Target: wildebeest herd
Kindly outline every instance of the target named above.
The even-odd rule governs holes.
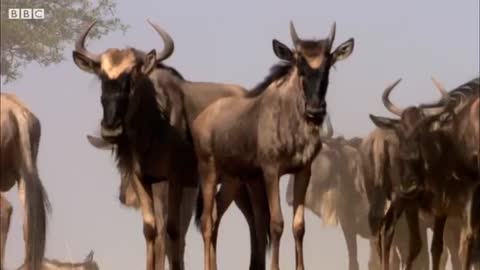
[[[301,39],[290,22],[290,34],[294,47],[290,48],[274,38],[272,44],[274,53],[280,60],[260,84],[249,91],[239,85],[188,81],[175,69],[162,63],[174,53],[174,41],[162,27],[148,21],[163,40],[164,47],[159,53],[154,49],[147,53],[135,48],[111,48],[99,54],[85,49],[85,40],[95,23],[91,23],[76,41],[73,56],[74,63],[82,70],[96,75],[101,81],[101,102],[103,110],[100,136],[87,135],[90,144],[96,148],[113,151],[121,177],[120,203],[141,210],[146,248],[146,266],[147,270],[164,269],[168,258],[169,269],[184,269],[185,237],[193,214],[203,237],[204,249],[204,270],[216,269],[216,245],[220,220],[232,201],[239,207],[249,226],[251,248],[250,269],[265,269],[267,248],[272,247],[271,270],[279,269],[279,247],[284,225],[280,203],[279,178],[290,173],[286,200],[294,209],[292,226],[295,243],[296,270],[304,269],[303,247],[305,206],[329,224],[340,224],[347,243],[349,270],[358,270],[356,234],[370,240],[369,269],[429,269],[431,260],[432,269],[445,269],[447,249],[454,269],[480,269],[480,177],[479,173],[480,77],[475,78],[450,91],[432,79],[442,98],[432,103],[399,108],[388,97],[400,80],[385,89],[381,100],[395,118],[369,115],[376,128],[365,138],[334,137],[326,102],[330,70],[336,63],[349,57],[355,48],[353,37],[334,48],[336,29],[334,22],[327,38],[318,40]],[[40,121],[13,94],[1,93],[1,191],[6,192],[17,183],[24,208],[25,263],[21,269],[81,269],[72,264],[67,268],[45,268],[51,260],[44,259],[47,217],[50,207],[47,194],[41,182],[36,165],[41,133]],[[4,263],[5,245],[12,209],[2,194],[0,247],[1,263]],[[428,227],[433,230],[430,255],[426,252]],[[90,256],[82,266],[92,261]]]

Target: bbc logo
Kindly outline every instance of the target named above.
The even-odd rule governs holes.
[[[23,9],[15,8],[11,8],[9,9],[8,10],[8,19],[44,19],[44,9],[42,8],[34,9],[36,8],[21,8]]]

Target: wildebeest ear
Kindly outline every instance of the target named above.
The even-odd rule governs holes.
[[[350,39],[338,46],[333,53],[333,63],[343,60],[350,56],[353,51],[354,47],[354,40],[355,39],[351,38]]]
[[[73,54],[72,54],[74,62],[78,67],[84,71],[95,74],[99,71],[100,64],[87,57],[80,53],[76,51],[73,51]]]
[[[84,260],[84,262],[89,262],[93,261],[93,258],[94,254],[93,250],[89,252],[89,253]]]
[[[114,146],[106,141],[98,137],[87,135],[87,139],[91,145],[98,149],[107,150],[113,149]]]
[[[279,41],[275,39],[273,39],[272,42],[274,52],[277,57],[281,59],[286,61],[293,62],[294,58],[293,52],[285,45]]]
[[[378,127],[384,129],[395,129],[399,123],[399,121],[398,120],[384,117],[376,116],[375,115],[369,114],[369,116],[372,122]]]
[[[156,59],[156,51],[157,50],[153,49],[145,56],[144,61],[142,68],[142,73],[146,74],[148,75],[153,69],[156,65],[157,60]]]

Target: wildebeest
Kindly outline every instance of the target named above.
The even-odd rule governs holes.
[[[348,269],[359,269],[357,254],[357,245],[356,236],[358,235],[365,239],[369,240],[371,249],[368,265],[370,270],[375,270],[381,268],[375,245],[375,235],[371,233],[368,222],[368,213],[369,205],[365,192],[361,149],[362,139],[357,136],[347,140],[343,137],[333,137],[333,129],[328,118],[324,122],[326,127],[325,135],[322,139],[323,145],[322,150],[312,162],[312,173],[305,199],[305,206],[321,219],[327,225],[335,225],[340,224],[346,243],[349,258]],[[396,232],[390,257],[391,269],[400,269],[400,263],[405,264],[408,251],[404,240],[408,232],[404,215],[396,226]],[[453,269],[459,269],[458,252],[459,235],[457,221],[449,220],[445,236],[446,242],[451,256]],[[422,214],[420,221],[422,239],[427,240],[427,227],[431,227],[431,221]],[[293,176],[288,181],[286,198],[289,204],[293,205]],[[416,263],[417,269],[428,269],[429,262],[427,253]],[[446,268],[447,256],[443,256],[442,261],[442,270]]]
[[[98,270],[100,269],[96,261],[94,261],[93,257],[95,252],[91,251],[85,258],[83,262],[75,262],[77,263],[69,262],[65,262],[53,259],[49,259],[45,258],[42,263],[38,270]],[[30,270],[24,264],[16,270]]]
[[[465,102],[449,101],[449,95],[444,94],[442,105],[436,108],[438,112],[430,114],[425,113],[426,108],[421,106],[411,106],[405,109],[398,108],[388,100],[388,96],[393,86],[385,92],[384,99],[389,110],[401,119],[393,119],[370,115],[372,121],[380,128],[392,130],[399,139],[399,151],[396,157],[398,164],[397,172],[402,185],[413,186],[417,193],[412,196],[399,196],[395,198],[385,218],[385,235],[387,243],[382,250],[386,252],[389,248],[389,244],[395,221],[400,213],[405,209],[408,215],[409,210],[415,216],[414,212],[420,208],[431,213],[435,218],[431,252],[433,269],[438,269],[443,247],[443,233],[447,217],[452,216],[467,219],[466,229],[469,246],[466,251],[465,269],[470,269],[471,262],[469,256],[472,245],[475,226],[470,222],[473,211],[470,206],[475,200],[475,189],[480,185],[478,163],[477,159],[479,137],[478,132],[478,95],[473,95]],[[414,220],[409,226],[412,241],[411,248],[421,244],[418,238],[418,220]],[[478,79],[474,79],[465,85],[472,87],[478,87]],[[414,258],[418,254],[418,250],[413,250],[410,257]]]
[[[181,231],[180,223],[188,225],[193,209],[194,195],[185,193],[184,189],[196,190],[198,186],[197,165],[189,130],[192,122],[207,105],[219,98],[234,95],[245,95],[246,89],[236,85],[201,82],[191,82],[185,79],[174,69],[161,63],[173,53],[174,45],[172,38],[161,27],[149,22],[165,42],[164,49],[158,55],[154,49],[148,53],[132,48],[120,50],[111,48],[99,55],[87,51],[84,46],[85,39],[94,22],[83,32],[77,41],[73,57],[76,64],[83,70],[97,75],[102,80],[102,96],[103,118],[101,124],[101,140],[114,145],[119,168],[125,189],[130,184],[135,191],[142,213],[144,225],[144,233],[147,244],[147,269],[154,269],[155,265],[160,268],[164,267],[163,255],[160,262],[155,260],[154,242],[157,237],[157,226],[162,225],[154,219],[154,198],[158,199],[164,214],[168,213],[166,230],[171,240],[171,263],[173,269],[183,269],[183,252],[186,229]],[[237,204],[246,216],[249,224],[255,224],[251,206],[247,207],[249,202],[247,193],[246,199],[237,199]],[[154,196],[151,184],[168,180],[168,196]],[[259,269],[265,259],[265,253],[260,250],[252,258],[251,265]],[[266,246],[266,236],[261,239],[255,238],[256,247]],[[186,204],[189,211],[180,210]],[[256,236],[251,227],[251,238]],[[181,220],[181,216],[187,216],[188,220]]]
[[[37,162],[41,133],[41,125],[39,120],[14,94],[6,93],[0,93],[0,107],[1,111],[0,120],[1,127],[0,132],[0,192],[7,192],[17,183],[20,200],[25,210],[24,220],[25,262],[29,269],[37,269],[40,265],[44,255],[46,238],[47,220],[47,214],[51,209],[47,194],[38,173]],[[0,208],[1,212],[0,219],[1,230],[0,239],[0,268],[3,268],[6,243],[12,209],[10,203],[0,193]]]
[[[192,124],[192,135],[198,160],[198,166],[201,179],[201,188],[204,205],[201,220],[201,224],[204,243],[204,255],[205,269],[214,269],[216,265],[215,251],[211,248],[214,217],[215,194],[218,178],[224,179],[223,185],[228,185],[232,197],[237,186],[249,180],[253,181],[263,179],[266,189],[270,214],[270,237],[272,244],[272,260],[271,269],[279,269],[279,254],[280,238],[283,231],[283,219],[280,206],[279,191],[279,179],[283,174],[292,173],[299,174],[295,184],[294,207],[295,215],[293,226],[296,248],[296,261],[297,269],[304,269],[302,244],[304,232],[304,197],[310,175],[310,163],[321,147],[319,130],[326,113],[326,96],[330,69],[335,63],[348,57],[353,50],[354,40],[350,39],[331,52],[335,34],[335,23],[328,38],[321,40],[300,40],[291,22],[290,30],[295,50],[291,51],[288,47],[274,38],[273,45],[274,54],[283,61],[274,66],[267,78],[245,96],[236,96],[219,99],[203,111]],[[217,204],[217,208],[223,207]]]

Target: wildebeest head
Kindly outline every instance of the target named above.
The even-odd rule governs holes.
[[[393,84],[386,88],[383,94],[382,99],[385,106],[389,111],[400,117],[400,119],[395,119],[370,115],[372,121],[378,128],[393,130],[398,137],[399,144],[398,153],[398,170],[403,187],[413,188],[418,183],[422,183],[425,173],[428,168],[427,162],[434,153],[432,153],[431,143],[435,143],[431,136],[436,128],[434,124],[441,123],[451,118],[452,114],[448,107],[428,109],[412,106],[402,109],[396,106],[390,102],[389,97],[390,93],[401,80],[399,79]]]
[[[306,104],[305,105],[305,117],[318,123],[322,122],[326,112],[326,105],[325,98],[329,81],[329,73],[331,68],[336,62],[347,58],[352,53],[354,46],[354,40],[352,37],[332,51],[333,42],[335,37],[336,27],[335,23],[332,25],[330,33],[327,39],[313,40],[308,40],[300,39],[292,22],[290,22],[290,32],[294,47],[294,51],[290,50],[287,46],[275,39],[273,41],[273,49],[276,56],[283,60],[287,61],[296,67],[298,76],[300,77],[300,85],[304,92]]]
[[[83,70],[97,75],[101,81],[101,101],[103,109],[103,118],[101,122],[102,129],[101,132],[103,138],[107,140],[112,140],[122,134],[124,123],[131,100],[137,86],[155,66],[158,63],[168,58],[174,52],[174,43],[170,35],[158,26],[146,20],[162,38],[164,42],[164,48],[158,55],[154,49],[147,54],[134,48],[119,49],[115,48],[111,48],[100,54],[96,54],[89,51],[85,48],[85,41],[86,37],[97,21],[92,22],[80,36],[75,43],[75,49],[73,52],[73,58],[76,65]]]

